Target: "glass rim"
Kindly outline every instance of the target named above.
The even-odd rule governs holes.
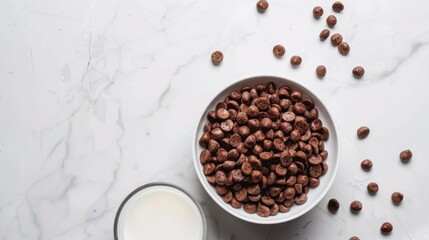
[[[188,192],[181,187],[171,183],[163,182],[151,182],[153,183],[148,183],[136,188],[123,199],[116,213],[114,221],[113,232],[114,236],[114,240],[119,240],[118,231],[118,229],[119,219],[123,209],[129,200],[135,195],[139,192],[147,188],[157,186],[164,186],[173,188],[183,193],[188,197],[190,198],[197,208],[199,213],[202,220],[203,228],[203,233],[202,240],[206,240],[207,236],[207,225],[205,215],[203,210],[201,206],[195,198],[191,196]]]

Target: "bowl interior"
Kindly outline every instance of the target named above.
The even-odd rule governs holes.
[[[199,179],[204,188],[214,201],[225,210],[231,214],[245,221],[261,224],[269,224],[285,222],[296,218],[304,214],[313,208],[326,194],[333,182],[337,172],[339,164],[339,149],[337,132],[333,121],[328,111],[319,98],[303,86],[293,81],[278,77],[270,76],[261,76],[248,78],[237,82],[229,86],[219,93],[208,105],[202,114],[195,132],[193,144],[193,159],[195,168]],[[220,196],[216,192],[214,187],[208,183],[203,172],[203,168],[199,160],[200,153],[203,149],[199,144],[199,139],[203,133],[203,129],[204,125],[207,121],[207,113],[215,109],[217,103],[224,100],[233,90],[238,90],[245,86],[254,86],[258,84],[266,84],[270,82],[274,82],[277,88],[284,85],[288,85],[294,90],[300,90],[303,94],[303,98],[307,97],[313,99],[317,108],[319,113],[319,117],[322,121],[324,126],[328,128],[330,133],[329,138],[325,143],[325,148],[328,152],[328,156],[325,161],[329,166],[329,170],[325,175],[320,177],[320,185],[315,188],[311,188],[308,194],[308,199],[306,203],[302,205],[293,205],[289,213],[280,213],[275,216],[271,216],[266,218],[260,217],[256,214],[248,214],[242,208],[238,209],[232,208],[229,204],[224,202]]]

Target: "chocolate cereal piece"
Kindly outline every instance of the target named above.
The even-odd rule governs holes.
[[[270,208],[267,207],[267,206],[260,204],[257,208],[256,213],[261,217],[268,217],[271,213]]]
[[[232,198],[230,204],[233,208],[241,208],[242,206],[242,202],[241,202],[234,198]]]
[[[322,7],[318,6],[317,6],[313,8],[313,16],[317,19],[318,19],[323,15],[324,11]]]
[[[356,200],[357,201],[353,201],[350,206],[351,211],[355,213],[357,213],[361,211],[362,209],[362,204],[361,202]]]
[[[295,197],[294,202],[296,203],[294,204],[300,205],[304,204],[304,202],[305,204],[308,198],[306,193],[302,192],[299,196]]]
[[[348,43],[346,42],[341,42],[338,46],[338,50],[340,54],[345,55],[347,55],[349,52],[350,51],[350,47]]]
[[[393,226],[392,224],[388,222],[384,222],[381,226],[380,229],[381,233],[386,235],[391,233],[393,230]]]
[[[365,71],[363,67],[361,66],[355,66],[357,67],[353,68],[352,73],[354,77],[358,79],[362,77],[364,75]]]
[[[411,150],[407,149],[403,151],[402,151],[399,156],[402,162],[409,162],[407,161],[411,160],[412,156],[412,154]]]
[[[334,213],[338,211],[340,207],[340,205],[338,201],[339,200],[337,200],[334,198],[333,198],[329,200],[328,204],[328,208],[330,212]]]
[[[393,193],[392,193],[391,197],[392,201],[395,205],[399,205],[402,201],[404,196],[403,195],[403,194],[399,192],[395,192]]]
[[[319,78],[323,78],[326,74],[326,67],[324,65],[320,65],[318,66],[317,66],[316,70],[316,74]]]
[[[290,211],[290,208],[285,206],[284,204],[280,204],[279,207],[279,212],[284,213],[286,213]]]
[[[366,138],[369,134],[370,133],[370,129],[368,128],[369,127],[363,126],[357,129],[357,135],[358,139],[362,139]]]
[[[326,20],[328,26],[332,28],[336,25],[337,21],[336,17],[333,15],[329,15]]]
[[[366,159],[362,161],[361,164],[361,168],[366,171],[368,171],[372,168],[373,164],[371,160],[367,159]]]
[[[259,108],[257,109],[264,111],[262,110],[267,110],[269,108],[270,102],[268,98],[265,97],[261,97],[257,99],[255,103],[255,106]]]
[[[333,3],[332,7],[333,11],[338,13],[344,10],[344,6],[342,2],[338,1],[337,1]]]
[[[229,111],[223,108],[221,108],[219,109],[216,111],[216,115],[217,119],[223,120],[227,120],[230,116]]]
[[[265,0],[259,0],[256,4],[257,10],[261,13],[265,12],[269,6],[269,3]]]
[[[223,60],[224,55],[223,54],[221,51],[214,51],[211,55],[211,59],[213,64],[215,65],[219,65]]]
[[[360,238],[356,236],[352,236],[352,237],[348,239],[350,240],[360,240]]]
[[[297,102],[302,100],[302,92],[298,91],[299,90],[295,90],[291,92],[290,95],[290,100],[293,102]]]
[[[338,45],[342,42],[342,38],[343,39],[341,34],[337,33],[336,33],[332,35],[330,39],[332,45],[335,46],[340,46]]]
[[[367,186],[367,191],[368,189],[369,194],[373,195],[378,192],[379,188],[378,184],[374,182],[370,182]]]
[[[320,133],[322,137],[322,140],[324,140],[319,142],[319,144],[323,144],[323,142],[324,141],[327,141],[329,137],[329,131],[326,127],[322,127],[321,131],[320,129]],[[322,150],[324,149],[321,149],[321,147],[318,148]]]
[[[282,45],[278,44],[277,46],[276,44],[273,48],[273,53],[275,57],[280,58],[285,54],[285,49]]]
[[[324,29],[320,32],[319,37],[321,41],[322,41],[326,40],[329,36],[330,34],[330,30],[328,29]]]
[[[256,213],[257,205],[255,204],[249,203],[245,203],[243,207],[244,211],[251,214]]]
[[[302,62],[302,58],[299,56],[295,56],[297,55],[293,56],[292,56],[290,60],[291,65],[297,67],[295,66],[299,66]]]

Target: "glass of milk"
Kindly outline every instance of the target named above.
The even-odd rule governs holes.
[[[151,183],[138,188],[132,192],[124,199],[117,212],[114,224],[114,240],[205,240],[207,232],[205,217],[201,207],[189,194],[179,187],[166,183]]]

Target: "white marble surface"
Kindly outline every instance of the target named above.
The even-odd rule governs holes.
[[[340,32],[351,45],[351,53],[346,57],[342,56],[327,42],[320,42],[317,35],[326,25],[324,21],[312,19],[312,7],[321,4],[328,16],[333,1],[293,1],[271,0],[269,9],[264,15],[255,11],[255,1],[241,0],[125,1],[103,0],[75,0],[71,1],[31,0],[3,1],[0,10],[0,184],[0,238],[6,240],[29,239],[111,239],[114,214],[122,199],[134,188],[152,181],[174,182],[192,193],[202,205],[207,216],[209,239],[347,239],[355,234],[364,239],[429,239],[429,194],[427,190],[429,161],[429,94],[429,3],[423,0],[401,1],[379,0],[344,1],[346,9],[338,16],[338,23],[333,30]],[[232,217],[211,201],[198,181],[191,162],[191,147],[192,135],[199,113],[212,97],[225,86],[244,77],[262,74],[272,74],[292,78],[308,86],[325,101],[339,127],[342,151],[339,174],[327,197],[311,212],[292,222],[270,226],[253,225]],[[337,197],[343,206],[337,215],[327,213],[326,203],[330,197]],[[277,43],[285,44],[287,51],[286,59],[278,60],[272,56],[271,49]],[[225,53],[224,62],[218,67],[211,66],[210,53],[217,48]],[[365,141],[358,141],[354,133],[361,124],[371,127],[371,135]],[[383,221],[392,221],[395,230],[388,238],[379,234],[379,227]],[[397,157],[404,148],[411,148],[415,156],[409,164],[402,164]],[[363,210],[357,217],[349,212],[348,205],[354,199],[363,201]],[[366,73],[362,80],[354,80],[350,71],[354,65],[365,65]],[[368,181],[378,181],[381,191],[374,198],[365,193]],[[404,192],[405,198],[401,206],[391,205],[390,194],[394,191]],[[315,78],[314,69],[319,64],[325,64],[329,70],[324,80]],[[373,159],[374,169],[368,173],[361,171],[359,165],[363,158]],[[303,65],[293,70],[287,60],[295,54],[303,56]]]

